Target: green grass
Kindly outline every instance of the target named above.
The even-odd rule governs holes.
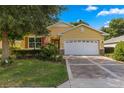
[[[10,66],[6,67],[0,67],[0,87],[55,87],[59,85],[68,79],[67,74],[66,66],[63,64],[50,62],[46,61],[41,61],[36,59],[33,59],[29,60],[15,60],[17,61]]]

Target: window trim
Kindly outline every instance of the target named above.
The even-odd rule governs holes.
[[[37,37],[33,36],[28,36],[28,49],[34,49],[34,48],[29,47],[29,40],[30,38],[34,38],[35,40],[36,41],[36,38],[42,38],[42,36],[35,36]],[[35,49],[41,49],[39,48],[37,48],[36,45],[37,42],[34,42],[35,44]],[[42,45],[42,40],[41,43]]]

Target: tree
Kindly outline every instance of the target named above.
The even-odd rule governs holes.
[[[106,40],[110,39],[112,36],[112,34],[110,34],[109,29],[106,27],[101,27],[101,29],[100,30],[104,32],[109,33],[109,35],[107,35],[103,38]]]
[[[118,18],[116,19],[112,19],[110,23],[109,22],[109,27],[106,28],[104,27],[101,28],[102,31],[109,33],[109,36],[106,36],[106,40],[107,39],[114,37],[120,36],[124,34],[124,19],[122,18]]]
[[[41,34],[47,34],[48,32],[46,28],[46,26],[47,26],[53,22],[57,21],[57,15],[62,12],[65,8],[62,6],[33,6],[29,5],[31,6],[0,6],[0,31],[2,42],[2,62],[6,62],[4,61],[8,60],[10,54],[9,53],[9,40],[13,40],[21,38],[24,34],[28,33]]]
[[[120,61],[124,61],[124,41],[120,41],[122,42],[118,42],[115,48],[114,53],[114,57],[115,59]]]
[[[90,25],[82,20],[77,21],[79,22],[74,22],[70,23],[73,24],[75,26],[79,25],[80,24]]]

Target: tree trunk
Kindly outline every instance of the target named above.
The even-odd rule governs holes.
[[[9,46],[8,33],[4,31],[2,33],[2,62],[6,60],[8,60],[9,56]]]

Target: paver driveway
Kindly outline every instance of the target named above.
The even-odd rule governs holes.
[[[74,56],[69,56],[71,57],[66,57],[66,63],[69,77],[69,81],[66,82],[59,86],[57,87],[71,87],[78,88],[82,87],[83,88],[114,88],[124,87],[124,64],[122,63],[116,62],[108,58],[100,56],[82,56],[78,57]]]

